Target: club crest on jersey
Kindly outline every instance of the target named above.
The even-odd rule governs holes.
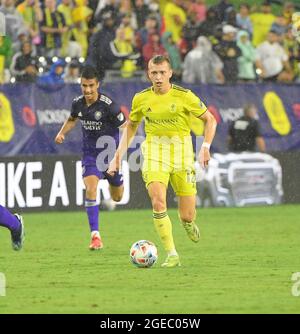
[[[102,112],[100,111],[96,111],[94,115],[94,116],[97,121],[101,119],[102,115]]]
[[[176,111],[176,105],[174,104],[172,104],[170,108],[170,111],[173,113],[177,112]]]

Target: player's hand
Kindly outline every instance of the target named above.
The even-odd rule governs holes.
[[[118,171],[120,167],[119,163],[119,159],[115,156],[114,157],[111,161],[108,168],[107,172],[110,176],[114,176],[114,174]]]
[[[62,144],[64,142],[65,138],[66,137],[62,134],[58,134],[55,139],[55,143],[60,144]]]
[[[210,158],[210,152],[208,148],[206,147],[201,147],[198,158],[200,163],[201,167],[204,168],[208,167],[208,165]]]

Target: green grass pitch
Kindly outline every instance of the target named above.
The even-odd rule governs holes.
[[[202,236],[201,242],[194,244],[188,239],[183,229],[178,222],[176,210],[169,210],[178,252],[181,257],[182,267],[169,269],[159,267],[165,256],[152,225],[151,210],[140,210],[107,212],[101,213],[101,227],[105,248],[99,252],[88,251],[89,237],[88,226],[84,212],[28,214],[24,215],[27,236],[24,249],[19,253],[11,250],[9,232],[1,227],[0,232],[0,272],[4,273],[7,281],[6,296],[0,298],[0,313],[99,313],[103,314],[126,313],[293,313],[300,313],[300,297],[293,297],[291,276],[295,272],[300,272],[300,206],[281,206],[237,209],[198,209],[198,219]],[[131,244],[140,239],[149,239],[157,244],[159,252],[158,262],[152,269],[138,269],[129,262],[129,251]]]

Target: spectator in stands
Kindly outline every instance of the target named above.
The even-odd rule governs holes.
[[[88,23],[92,16],[92,11],[87,5],[87,0],[75,0],[75,6],[73,10],[72,11],[72,18],[74,26],[73,33],[73,35],[75,39],[80,46],[82,51],[82,55],[85,59],[86,58],[88,49],[88,33],[89,35]]]
[[[271,30],[276,31],[280,38],[280,43],[282,42],[284,35],[287,31],[289,26],[289,23],[287,18],[283,16],[278,16],[271,26]]]
[[[215,31],[216,26],[222,22],[219,20],[217,12],[215,8],[212,7],[208,9],[206,17],[206,20],[202,22],[199,28],[200,28],[200,30],[199,34],[208,37],[213,36]]]
[[[32,51],[36,56],[37,52],[37,45],[33,43],[31,38],[30,37],[29,30],[25,29],[26,28],[22,28],[17,32],[18,40],[12,45],[14,53],[21,51],[22,46],[24,42],[29,41],[31,42],[32,46]]]
[[[147,4],[146,5],[144,0],[136,0],[134,3],[134,10],[136,17],[137,25],[137,29],[140,29],[144,27],[145,25],[146,20],[150,13],[150,10]]]
[[[261,8],[260,12],[255,12],[250,15],[250,17],[253,27],[253,37],[252,42],[255,47],[257,47],[257,46],[265,41],[272,25],[276,18],[272,13],[272,10],[271,5],[269,1],[264,1],[261,6]]]
[[[68,29],[62,36],[62,42],[61,55],[65,57],[69,55],[69,45],[71,41],[73,34],[72,29],[73,31],[73,24],[74,24],[72,16],[73,3],[72,0],[62,0],[60,4],[58,5],[57,10],[63,15],[65,22],[65,23],[68,28]]]
[[[17,82],[35,82],[37,78],[38,72],[38,60],[36,56],[32,52],[32,45],[30,41],[25,41],[22,46],[21,51],[17,53],[13,56],[12,62],[10,68],[11,74],[15,77]]]
[[[198,37],[200,36],[200,32],[201,22],[197,21],[197,15],[195,12],[191,12],[188,16],[182,32],[182,38],[179,44],[179,46],[183,59],[187,53],[194,48],[195,45]]]
[[[115,38],[114,20],[111,13],[108,12],[104,14],[103,23],[103,28],[92,36],[89,48],[87,63],[92,65],[96,68],[99,75],[100,80],[104,78],[106,70],[113,69],[115,65],[118,61],[127,59],[131,60],[135,60],[140,57],[140,53],[123,53],[119,52],[114,42]]]
[[[77,60],[73,59],[66,67],[65,70],[65,74],[63,78],[65,83],[77,84],[80,83],[80,68],[81,68],[80,64]]]
[[[52,65],[49,72],[46,73],[39,77],[37,83],[41,85],[55,85],[62,84],[64,83],[64,79],[63,79],[65,63],[63,60],[59,60],[52,64]]]
[[[223,28],[223,35],[222,39],[219,44],[214,45],[214,50],[220,58],[224,65],[223,72],[225,79],[225,83],[236,83],[238,78],[238,59],[241,55],[241,51],[237,45],[236,40],[235,42],[236,37],[237,29],[230,25],[225,25]]]
[[[41,22],[43,17],[42,10],[41,12],[40,4],[39,0],[25,0],[17,6],[17,10],[22,16],[26,26],[29,31],[31,40],[33,44],[38,45],[40,44],[40,39],[39,22]]]
[[[61,54],[62,40],[62,36],[68,29],[65,22],[64,17],[61,13],[57,11],[56,6],[56,0],[45,0],[45,7],[43,11],[43,20],[41,23],[41,35],[42,39],[41,44],[42,49],[41,53],[48,58],[55,56],[59,57]]]
[[[277,31],[271,30],[268,35],[268,39],[257,47],[256,65],[260,72],[261,77],[266,81],[281,81],[290,82],[293,78],[293,74],[289,62],[288,54],[286,53],[284,49],[279,43],[279,36]]]
[[[229,0],[220,0],[218,4],[214,6],[214,8],[216,11],[218,19],[221,22],[226,21],[226,11],[230,9],[234,8],[232,4],[231,4]]]
[[[295,11],[295,7],[294,3],[293,3],[289,1],[288,2],[284,2],[283,11],[283,15],[287,20],[289,25],[290,24],[292,23],[292,16]]]
[[[223,24],[227,24],[232,26],[236,28],[238,31],[239,27],[237,23],[237,19],[236,18],[237,14],[235,9],[231,7],[230,7],[226,10],[225,17],[225,22],[224,20]]]
[[[128,44],[129,43],[132,47],[133,49],[135,46],[135,32],[133,26],[130,24],[132,23],[131,18],[132,16],[130,12],[123,14],[119,28],[120,29],[123,31],[124,37],[124,38]]]
[[[182,33],[183,26],[185,25],[186,21],[186,13],[184,8],[184,4],[185,4],[184,0],[173,0],[173,4],[172,2],[168,2],[165,7],[163,14],[164,23],[165,27],[164,26],[164,31],[168,31],[172,33],[172,37],[175,43],[176,43],[180,40]]]
[[[18,32],[21,30],[26,29],[26,27],[23,18],[20,13],[19,13],[15,7],[15,0],[1,0],[1,4],[0,11],[1,12],[5,15],[6,23],[6,34],[10,39],[14,52],[20,51],[15,48],[14,47],[15,43],[18,43]]]
[[[194,0],[189,6],[189,14],[194,13],[196,14],[196,19],[198,23],[203,22],[206,18],[207,7],[206,6],[206,0]]]
[[[119,15],[122,21],[124,17],[127,17],[129,20],[128,24],[135,30],[138,28],[137,23],[136,15],[132,8],[131,1],[132,0],[120,0],[119,9]]]
[[[124,55],[126,56],[132,54],[133,54],[134,50],[133,40],[129,37],[131,36],[126,36],[126,27],[122,27],[118,28],[116,32],[116,37],[113,42],[114,46],[113,46],[120,55]],[[132,77],[136,69],[136,64],[135,60],[124,58],[122,61],[121,69],[120,67],[122,77],[127,78]]]
[[[265,142],[262,136],[260,126],[257,120],[257,107],[253,104],[249,104],[244,107],[244,116],[235,121],[230,125],[229,130],[229,136],[228,140],[229,146],[229,150],[235,152],[239,152],[248,151],[252,152],[257,151],[257,149],[261,152],[265,152],[266,148],[265,146]]]
[[[173,72],[172,78],[174,81],[178,81],[181,79],[182,69],[182,62],[180,52],[178,47],[173,41],[171,32],[165,32],[162,37],[162,42],[163,46],[167,52],[171,63],[171,65]]]
[[[249,33],[246,31],[242,30],[238,32],[237,37],[237,45],[241,51],[241,55],[238,59],[238,77],[240,81],[255,81],[256,79],[255,67],[256,55],[256,51],[251,42],[249,37]]]
[[[186,56],[184,60],[183,69],[183,74],[182,78],[183,82],[193,84],[198,83],[202,83],[206,84],[211,83],[224,83],[224,77],[222,71],[223,67],[223,63],[213,50],[210,42],[205,36],[201,36],[197,38],[197,43],[194,49],[189,52]]]
[[[103,23],[102,29],[92,35],[90,41],[88,54],[87,63],[92,65],[96,68],[99,75],[100,80],[104,78],[106,69],[111,69],[116,60],[116,58],[113,54],[111,50],[110,44],[115,38],[115,22],[114,18],[113,13],[109,12],[104,12],[103,17],[100,19]]]
[[[149,39],[149,35],[153,34],[154,32],[158,31],[158,23],[156,17],[153,15],[149,15],[146,20],[145,22],[145,26],[140,29],[136,34],[136,46],[138,50],[142,53],[143,46],[147,43]]]
[[[292,31],[292,26],[290,25],[283,39],[283,46],[289,58],[289,62],[291,66],[291,71],[292,69],[294,79],[299,79],[300,75],[300,45],[294,37]]]
[[[147,65],[150,59],[156,55],[167,55],[167,53],[165,49],[161,43],[160,36],[158,32],[155,32],[149,36],[149,40],[147,44],[145,45],[144,45],[142,53],[144,61],[144,64]]]
[[[104,21],[108,14],[112,19],[115,26],[115,27],[119,26],[120,22],[119,19],[119,5],[117,0],[106,0],[104,6],[99,10],[98,8],[104,3],[100,1],[99,2],[95,15],[94,19],[95,23],[99,23],[104,24]]]
[[[251,39],[252,38],[253,30],[252,22],[251,22],[249,14],[250,14],[250,7],[247,3],[243,3],[239,5],[239,13],[237,13],[236,17],[236,21],[239,28],[239,29],[247,31],[250,35]]]
[[[11,62],[11,58],[13,53],[11,40],[10,37],[6,36],[0,36],[0,84],[4,83],[5,75],[5,69],[9,68]]]

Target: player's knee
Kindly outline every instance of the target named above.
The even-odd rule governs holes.
[[[86,190],[86,197],[90,199],[92,199],[96,197],[97,193],[97,187],[91,186],[89,187],[87,187]]]
[[[180,212],[179,215],[181,221],[188,222],[192,222],[194,220],[195,216],[195,212],[191,211],[186,211],[188,212]]]
[[[153,210],[157,212],[161,212],[166,211],[166,204],[164,200],[158,197],[154,198],[153,197],[152,202]]]

